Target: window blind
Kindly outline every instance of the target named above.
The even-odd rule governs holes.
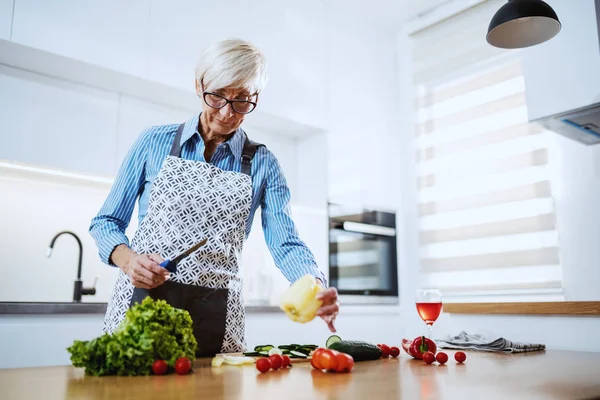
[[[555,205],[552,195],[552,173],[549,154],[550,134],[528,120],[519,51],[496,49],[485,42],[487,25],[494,12],[505,2],[490,0],[412,35],[413,80],[415,88],[416,179],[418,206],[420,266],[424,287],[440,288],[446,301],[509,301],[562,300],[562,279]]]

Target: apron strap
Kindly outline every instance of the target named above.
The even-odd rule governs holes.
[[[245,140],[242,153],[241,162],[241,172],[248,175],[251,175],[251,162],[258,148],[265,145],[253,141],[248,138],[245,134]],[[181,138],[184,126],[184,124],[180,124],[178,128],[169,154],[176,157],[180,157],[181,151]]]
[[[184,124],[180,124],[177,130],[177,132],[169,154],[176,157],[180,157],[181,151],[181,138],[184,126]]]
[[[245,140],[242,153],[241,162],[241,172],[248,175],[251,175],[251,162],[258,148],[265,145],[250,140],[245,134]]]

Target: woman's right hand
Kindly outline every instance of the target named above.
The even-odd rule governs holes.
[[[161,285],[168,279],[170,272],[159,265],[164,260],[159,254],[138,254],[125,246],[121,245],[116,248],[113,254],[113,259],[116,265],[120,267],[124,273],[130,277],[131,282],[134,287],[146,289],[151,289]]]
[[[167,280],[170,272],[158,264],[165,260],[157,254],[136,254],[131,256],[125,266],[124,271],[130,278],[133,285],[135,287],[146,289],[151,289],[163,284]]]

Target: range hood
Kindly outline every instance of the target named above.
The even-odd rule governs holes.
[[[520,50],[522,54],[525,89],[529,120],[540,124],[547,129],[587,145],[600,144],[600,0],[545,0],[555,10],[562,24],[562,30],[557,36],[542,44]]]

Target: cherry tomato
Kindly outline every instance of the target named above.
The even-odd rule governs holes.
[[[341,353],[337,352],[339,351],[331,350],[327,350],[321,354],[321,363],[322,369],[329,371],[336,371],[337,367],[337,361],[336,356]]]
[[[466,355],[464,352],[460,351],[459,351],[454,354],[454,356],[455,360],[459,363],[463,363],[466,359]]]
[[[340,352],[336,354],[335,353],[336,370],[334,371],[344,373],[349,372],[353,369],[354,365],[354,361],[353,357],[348,354]]]
[[[318,348],[313,352],[311,360],[311,364],[314,368],[319,370],[323,369],[323,368],[321,364],[321,355],[328,350],[324,348]]]
[[[274,370],[276,370],[282,367],[283,363],[282,356],[278,354],[272,354],[269,358],[271,364],[271,368]]]
[[[390,356],[391,350],[389,346],[385,344],[382,344],[380,348],[382,352],[381,358],[387,358]]]
[[[271,368],[271,363],[269,359],[270,358],[260,358],[260,359],[256,361],[256,367],[261,373],[265,373],[269,371]]]
[[[286,368],[291,365],[291,360],[289,356],[285,355],[283,355],[282,358],[282,368]]]
[[[394,346],[395,347],[391,347],[390,351],[390,355],[395,358],[399,356],[400,352],[399,348]]]
[[[428,364],[431,364],[436,360],[436,356],[431,352],[427,352],[423,354],[423,361]]]
[[[448,356],[447,354],[443,352],[438,352],[436,356],[436,360],[441,364],[445,364],[448,360]]]
[[[152,366],[152,370],[155,375],[161,375],[165,374],[168,368],[166,361],[162,360],[156,360],[153,364]]]
[[[186,357],[181,357],[176,360],[175,366],[175,370],[177,374],[182,375],[189,373],[191,369],[192,365],[190,360]]]

